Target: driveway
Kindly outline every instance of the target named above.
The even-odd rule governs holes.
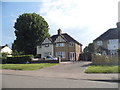
[[[77,62],[62,62],[58,65],[53,66],[37,70],[33,71],[29,71],[13,70],[4,70],[3,69],[2,74],[7,75],[22,75],[33,76],[48,77],[57,78],[61,78],[76,79],[81,79],[85,80],[83,79],[96,80],[111,80],[115,79],[114,80],[118,79],[118,74],[88,74],[84,73],[84,70],[92,63],[90,62],[79,61]]]

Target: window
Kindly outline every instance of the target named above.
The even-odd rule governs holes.
[[[73,47],[74,46],[74,42],[69,42],[69,47]]]
[[[97,45],[100,46],[102,46],[103,42],[102,44],[102,41],[97,41]]]
[[[45,47],[49,47],[49,44],[45,44]]]
[[[65,52],[56,52],[56,56],[58,57],[65,58]]]
[[[41,48],[41,46],[38,46],[38,48]]]
[[[110,55],[116,55],[117,53],[117,51],[115,50],[110,50]]]
[[[65,43],[56,43],[56,47],[64,47],[65,45]]]
[[[109,44],[118,44],[118,39],[111,39],[110,41],[109,39]]]
[[[45,52],[44,55],[45,57],[51,55],[51,52]]]

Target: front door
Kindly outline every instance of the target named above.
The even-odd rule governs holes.
[[[71,61],[75,61],[75,53],[74,52],[70,52],[69,55],[70,62]]]

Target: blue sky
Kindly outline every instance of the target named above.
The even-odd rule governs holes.
[[[13,26],[14,26],[15,21],[18,17],[20,15],[24,13],[32,13],[34,12],[41,15],[48,22],[50,29],[49,31],[51,35],[56,34],[58,29],[61,28],[63,32],[63,33],[67,33],[77,40],[78,41],[83,44],[83,48],[84,47],[93,41],[93,40],[106,31],[110,28],[114,28],[116,27],[116,23],[118,20],[118,1],[120,0],[38,0],[41,2],[30,2],[30,0],[27,0],[27,2],[15,2],[15,0],[10,2],[5,1],[3,0],[2,5],[2,45],[8,44],[11,45],[15,39],[14,30]]]
[[[2,5],[2,45],[9,44],[11,45],[15,39],[16,38],[14,34],[14,30],[16,30],[12,27],[14,27],[14,24],[17,17],[18,19],[18,16],[24,13],[31,13],[35,12],[37,13],[40,3],[34,2],[25,2],[27,3],[23,2],[3,2]]]

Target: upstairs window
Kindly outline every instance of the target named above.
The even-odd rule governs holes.
[[[65,43],[56,43],[56,47],[64,47],[65,45]]]
[[[118,44],[118,41],[120,40],[116,39],[112,39],[107,42],[110,44]]]
[[[69,47],[73,47],[74,46],[74,42],[69,42]]]
[[[101,41],[97,41],[97,45],[100,46],[104,45],[103,44],[103,42]]]
[[[45,47],[49,47],[49,44],[45,44]]]
[[[41,48],[41,46],[38,46],[38,48]]]

